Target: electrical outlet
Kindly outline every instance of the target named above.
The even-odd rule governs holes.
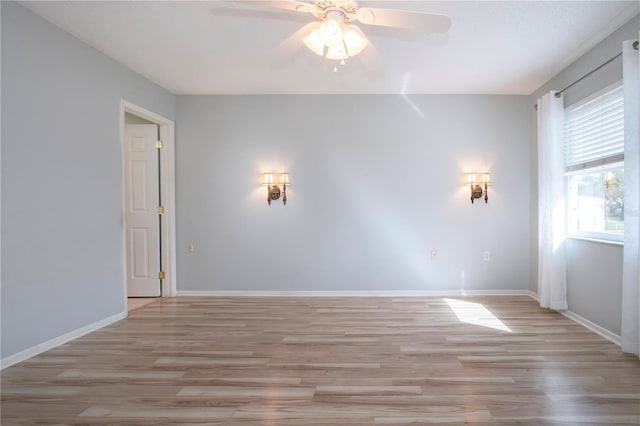
[[[490,261],[490,252],[488,251],[484,251],[483,258],[484,261]]]
[[[437,249],[432,249],[431,252],[431,260],[434,261],[438,259],[439,254]]]

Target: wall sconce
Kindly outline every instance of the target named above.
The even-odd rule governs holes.
[[[488,187],[491,181],[490,173],[484,173],[481,175],[481,179],[484,189],[480,184],[476,183],[476,173],[467,173],[467,184],[469,184],[471,192],[471,202],[474,203],[474,200],[482,197],[484,192],[484,197],[485,203],[488,203]]]
[[[287,200],[286,191],[287,185],[290,185],[289,177],[288,173],[284,172],[285,173],[275,174],[270,172],[268,173],[264,173],[263,185],[267,186],[267,190],[268,195],[267,199],[269,206],[272,200],[278,200],[282,194],[283,204],[286,205]],[[278,183],[275,182],[276,178],[280,182]]]

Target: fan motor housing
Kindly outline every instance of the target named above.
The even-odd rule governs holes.
[[[321,16],[314,14],[317,18],[323,19],[326,17],[326,13],[331,10],[336,10],[341,11],[344,15],[345,21],[351,21],[355,19],[355,18],[351,16],[355,14],[359,7],[354,0],[314,0],[314,5],[323,11]]]

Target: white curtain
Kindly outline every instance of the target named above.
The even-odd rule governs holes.
[[[567,310],[566,285],[565,238],[565,223],[566,219],[563,151],[564,109],[563,96],[556,97],[554,91],[547,94],[537,101],[538,141],[538,214],[539,232],[538,257],[538,294],[540,306],[556,310]]]
[[[640,147],[639,126],[640,120],[639,95],[639,73],[640,61],[638,51],[633,48],[634,41],[624,41],[623,46],[624,119],[625,146],[624,151],[625,170],[624,179],[624,223],[625,229],[623,263],[622,319],[621,335],[622,351],[640,355],[640,266],[639,262],[640,228]]]

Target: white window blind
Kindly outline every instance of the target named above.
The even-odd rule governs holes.
[[[569,172],[624,161],[624,107],[623,87],[619,86],[590,101],[575,108],[566,111],[565,116],[564,154],[565,170]]]

